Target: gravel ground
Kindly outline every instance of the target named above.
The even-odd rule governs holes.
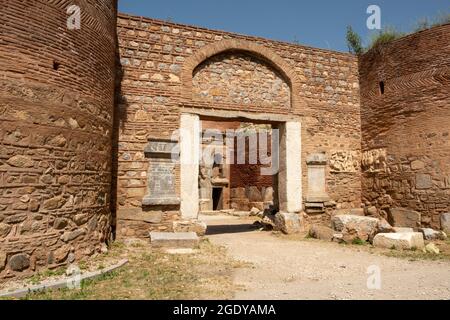
[[[368,252],[355,246],[347,247],[333,243],[309,240],[293,240],[265,231],[259,231],[249,227],[253,220],[226,216],[204,216],[200,218],[208,224],[208,237],[212,243],[225,246],[232,258],[251,263],[252,267],[236,269],[234,279],[235,285],[242,286],[246,289],[236,292],[234,298],[247,300],[260,299],[450,299],[450,261],[412,261],[403,258],[389,257]],[[381,289],[367,289],[367,282],[370,275],[367,273],[370,266],[376,266],[380,269]]]

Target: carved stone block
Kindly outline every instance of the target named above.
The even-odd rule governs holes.
[[[367,151],[362,154],[362,158],[361,163],[362,167],[365,172],[388,172],[387,165],[387,151],[383,148],[379,149],[375,149]]]
[[[330,156],[330,172],[357,172],[359,165],[359,161],[357,155],[355,151],[341,150],[343,151],[333,151]]]

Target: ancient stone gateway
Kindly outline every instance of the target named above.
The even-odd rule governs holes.
[[[279,172],[278,173],[278,189],[279,209],[284,212],[291,213],[299,213],[302,209],[302,200],[301,169],[299,165],[301,160],[301,126],[300,122],[290,121],[278,124],[281,132],[280,143]],[[198,114],[181,114],[181,129],[185,132],[190,132],[189,136],[185,134],[180,138],[181,160],[180,168],[181,172],[181,206],[180,211],[182,219],[197,219],[199,211],[199,191],[198,193],[199,158],[197,155],[201,153],[199,140],[200,132],[200,118]]]
[[[200,117],[228,120],[233,119],[252,121],[262,121],[273,123],[276,128],[280,130],[279,141],[280,145],[279,160],[278,187],[279,209],[285,212],[298,212],[302,211],[301,138],[301,119],[286,115],[294,103],[298,104],[298,99],[291,95],[291,86],[297,89],[298,81],[295,75],[290,72],[285,62],[274,52],[256,44],[242,40],[240,41],[222,41],[204,48],[185,62],[182,75],[183,83],[183,93],[182,112],[180,122],[181,135],[180,140],[181,161],[180,170],[181,218],[186,219],[197,218],[199,210],[198,178],[200,161],[199,157],[201,144],[199,140],[201,123]],[[258,93],[264,81],[249,83],[249,87],[244,87],[247,78],[243,75],[251,75],[258,69],[255,65],[266,71],[276,79],[278,92],[274,92],[274,99],[266,105],[270,112],[264,114],[248,112],[246,106],[252,102],[263,104],[274,84],[269,82],[264,90]],[[244,92],[244,98],[237,100],[243,104],[240,109],[206,111],[201,108],[206,104],[221,104],[232,103],[233,91]],[[221,99],[215,99],[209,94],[213,91],[221,95]],[[286,94],[280,93],[285,83]],[[245,71],[243,69],[250,63],[254,64]],[[204,70],[208,68],[216,70],[210,73]],[[207,73],[202,80],[202,72]],[[217,75],[222,74],[216,77],[212,76],[213,72]],[[265,71],[260,71],[263,76]],[[277,113],[279,108],[281,112]]]
[[[309,88],[313,88],[312,78],[302,71],[308,59],[328,60],[329,68],[339,61],[344,64],[343,70],[350,81],[357,81],[355,60],[347,54],[333,56],[331,61],[328,53],[317,50],[297,52],[299,47],[201,29],[195,32],[186,27],[177,27],[150,19],[141,24],[127,15],[119,18],[119,31],[121,63],[125,72],[121,87],[122,101],[118,108],[127,114],[121,120],[126,129],[119,133],[116,234],[118,238],[137,236],[147,237],[149,229],[157,231],[172,231],[175,220],[196,219],[199,212],[216,207],[248,211],[253,207],[262,209],[271,202],[276,209],[288,213],[300,213],[303,209],[304,191],[308,191],[307,166],[306,159],[309,154],[337,150],[347,154],[358,154],[360,148],[358,122],[359,115],[356,98],[348,112],[355,124],[343,130],[338,116],[340,108],[350,108],[340,101],[334,101],[338,108],[330,108],[323,98],[309,96]],[[250,123],[277,129],[277,137],[271,136],[269,144],[280,146],[276,161],[277,171],[265,177],[253,176],[255,167],[230,168],[222,166],[202,168],[204,159],[198,154],[204,141],[203,131],[213,122],[222,129],[236,123]],[[149,141],[169,140],[179,144],[180,164],[174,166],[170,180],[175,182],[175,193],[171,199],[179,199],[179,203],[163,204],[152,198],[149,183],[153,186],[150,176],[157,172],[144,154]],[[358,182],[359,167],[346,174],[336,173],[331,176],[324,166],[322,186],[328,190],[330,185],[334,186],[329,199],[336,199],[339,205],[350,207],[358,206],[360,186]],[[324,141],[340,141],[337,136],[343,132],[351,137],[340,147],[322,144],[320,139],[310,139],[316,134],[324,134]],[[353,100],[357,94],[356,82],[341,84],[347,100]],[[319,129],[316,120],[319,115],[330,120],[325,127]],[[164,51],[146,56],[141,50],[154,47]],[[324,213],[324,198],[316,203],[321,209],[315,212],[318,218]],[[131,54],[134,50],[139,50],[139,58]],[[331,101],[335,95],[330,92],[327,98]],[[193,36],[203,40],[192,41]],[[348,179],[345,186],[339,182]],[[174,135],[178,129],[182,132]],[[349,183],[353,189],[349,192]]]
[[[115,0],[79,0],[83,21],[82,29],[61,32],[66,26],[68,1],[30,1],[10,1],[3,9],[0,61],[0,281],[28,275],[43,268],[65,265],[102,251],[110,240],[134,237],[149,238],[149,232],[186,231],[185,220],[196,219],[200,211],[216,207],[250,211],[272,202],[282,212],[280,221],[304,210],[312,222],[329,223],[334,208],[398,220],[398,208],[413,209],[416,226],[447,229],[450,201],[448,61],[445,46],[449,41],[449,24],[413,34],[359,57],[350,54],[117,13]],[[207,166],[198,151],[206,140],[202,132],[209,126],[225,129],[248,123],[269,127],[272,133],[266,142],[280,146],[273,173],[265,176],[255,175],[255,166],[227,167],[217,162]],[[180,163],[171,163],[173,146],[179,148]],[[214,151],[211,156],[229,160],[231,156]],[[98,44],[96,51],[90,45],[94,42]]]

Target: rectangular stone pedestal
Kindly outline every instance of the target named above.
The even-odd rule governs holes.
[[[156,248],[194,248],[198,246],[199,242],[199,238],[195,232],[179,232],[175,233],[165,232],[150,232],[150,237],[151,245]]]

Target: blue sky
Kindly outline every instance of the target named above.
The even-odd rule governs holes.
[[[381,7],[382,26],[393,26],[402,31],[410,31],[418,20],[425,17],[432,18],[440,14],[450,13],[450,0],[317,0],[305,1],[283,0],[154,0],[119,0],[119,11],[135,15],[173,21],[178,23],[191,24],[208,28],[264,37],[277,40],[290,42],[297,41],[301,44],[321,48],[343,51],[348,51],[345,39],[346,26],[351,24],[367,43],[370,37],[370,32],[366,26],[366,21],[369,15],[365,12],[368,6],[374,4]]]

